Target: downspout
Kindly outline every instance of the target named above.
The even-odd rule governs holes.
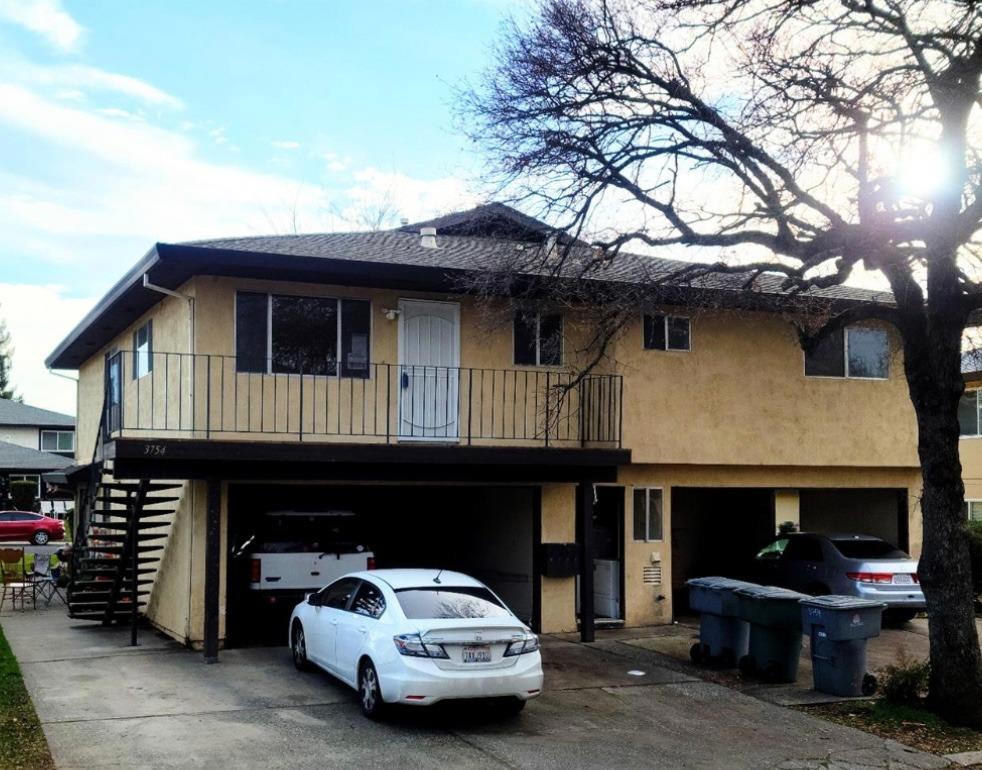
[[[144,288],[172,297],[184,300],[188,303],[188,314],[189,318],[188,329],[188,353],[193,356],[194,350],[194,329],[195,323],[194,300],[192,296],[161,286],[151,283],[149,279],[149,273],[144,273],[142,279],[142,284]]]

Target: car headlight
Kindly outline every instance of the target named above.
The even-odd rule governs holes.
[[[534,652],[539,650],[539,638],[533,634],[528,634],[522,639],[511,642],[506,649],[504,656],[516,656],[522,654]]]
[[[393,637],[394,642],[400,654],[406,656],[430,658],[448,659],[449,656],[441,645],[432,643],[428,645],[423,642],[419,634],[401,634]]]

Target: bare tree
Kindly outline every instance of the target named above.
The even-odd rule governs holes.
[[[873,319],[893,325],[902,341],[905,373],[916,416],[923,481],[923,550],[918,571],[928,603],[931,655],[930,702],[950,721],[982,726],[982,664],[975,624],[960,463],[957,407],[964,388],[960,366],[962,335],[971,314],[982,306],[976,235],[982,219],[982,183],[979,82],[982,71],[982,9],[967,0],[544,0],[531,22],[508,26],[489,75],[463,101],[474,139],[487,151],[510,198],[547,215],[578,238],[601,216],[626,212],[618,234],[591,238],[591,257],[566,241],[559,256],[543,257],[540,272],[558,273],[571,259],[579,276],[608,269],[628,243],[662,250],[687,247],[715,260],[657,282],[692,281],[720,274],[740,274],[747,293],[779,273],[784,291],[807,296],[844,282],[857,267],[879,274],[892,290],[891,302],[864,302],[802,318],[800,333],[805,349],[851,323]]]
[[[10,371],[12,367],[11,361],[13,352],[11,336],[5,322],[0,318],[0,398],[18,401],[23,400],[17,393],[11,382]]]

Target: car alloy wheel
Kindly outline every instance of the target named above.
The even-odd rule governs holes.
[[[360,703],[363,714],[370,719],[378,719],[382,712],[384,704],[381,695],[377,673],[372,662],[366,662],[362,667],[359,679],[359,687]]]
[[[49,540],[49,536],[47,532],[41,530],[34,533],[33,540],[34,544],[39,545],[43,545],[47,544]]]
[[[296,624],[293,631],[292,650],[295,667],[299,670],[306,670],[310,667],[307,657],[304,631],[302,625]]]

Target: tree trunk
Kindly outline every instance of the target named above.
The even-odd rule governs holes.
[[[945,320],[933,317],[922,340],[925,350],[908,340],[905,365],[919,428],[918,449],[923,479],[921,506],[923,521],[923,545],[919,566],[920,581],[927,600],[929,627],[931,671],[929,700],[933,710],[952,723],[982,727],[982,664],[974,608],[974,600],[959,452],[958,400],[964,389],[960,367],[962,326],[958,319]]]

